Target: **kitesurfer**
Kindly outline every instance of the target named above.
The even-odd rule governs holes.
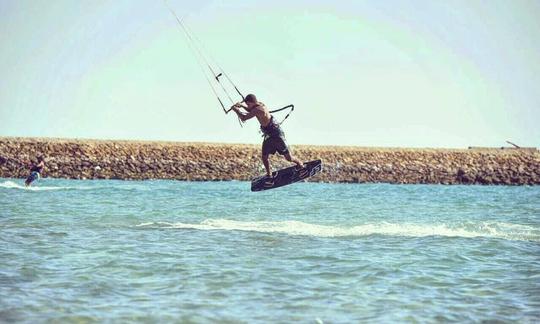
[[[25,181],[25,186],[30,186],[33,181],[37,180],[41,177],[41,173],[42,173],[45,166],[44,158],[42,156],[38,156],[37,159],[37,163],[33,164],[31,164],[30,173],[30,174]]]
[[[256,117],[260,124],[264,139],[262,146],[262,161],[266,170],[267,178],[265,185],[269,186],[273,186],[273,179],[269,159],[269,155],[277,153],[285,157],[287,161],[295,163],[300,176],[303,177],[307,171],[304,167],[301,161],[291,155],[290,151],[285,141],[284,134],[279,124],[275,122],[273,117],[263,103],[259,102],[254,94],[248,94],[243,101],[244,105],[240,102],[233,105],[231,109],[237,114],[241,121],[245,121],[250,119]],[[245,112],[239,110],[244,108]]]

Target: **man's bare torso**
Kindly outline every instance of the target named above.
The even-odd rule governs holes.
[[[268,110],[264,104],[258,101],[258,105],[252,109],[261,126],[265,127],[269,124],[271,120],[271,116]]]

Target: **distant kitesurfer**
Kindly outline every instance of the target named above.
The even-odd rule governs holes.
[[[250,94],[244,98],[245,107],[242,103],[237,103],[230,108],[237,114],[241,121],[244,121],[256,117],[260,124],[264,139],[262,146],[262,160],[266,170],[267,178],[265,185],[273,186],[273,179],[269,161],[269,155],[277,153],[284,156],[287,161],[295,163],[300,174],[300,176],[304,176],[307,171],[303,166],[302,162],[292,156],[285,140],[284,134],[280,126],[274,119],[264,104],[257,101],[256,95]],[[241,108],[247,112],[241,112]]]
[[[37,180],[41,177],[41,173],[42,173],[45,166],[44,158],[42,156],[38,156],[37,159],[37,163],[33,164],[31,164],[30,173],[30,174],[25,181],[25,186],[30,186],[33,181]]]

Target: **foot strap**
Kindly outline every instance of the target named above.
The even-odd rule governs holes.
[[[274,178],[272,177],[267,177],[264,183],[264,186],[267,187],[272,187],[274,184]]]

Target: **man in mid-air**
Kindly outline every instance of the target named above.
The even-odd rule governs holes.
[[[284,134],[279,125],[274,119],[264,104],[258,101],[255,95],[249,93],[244,100],[245,106],[240,103],[237,103],[230,108],[237,114],[241,121],[245,121],[254,117],[256,117],[261,126],[261,130],[264,135],[264,139],[262,147],[262,160],[266,170],[267,178],[265,182],[265,186],[272,186],[274,181],[271,170],[269,160],[269,155],[278,153],[284,156],[286,160],[295,163],[300,176],[303,177],[307,171],[303,166],[302,162],[291,156],[289,149],[285,141]],[[244,108],[245,112],[240,111]]]

